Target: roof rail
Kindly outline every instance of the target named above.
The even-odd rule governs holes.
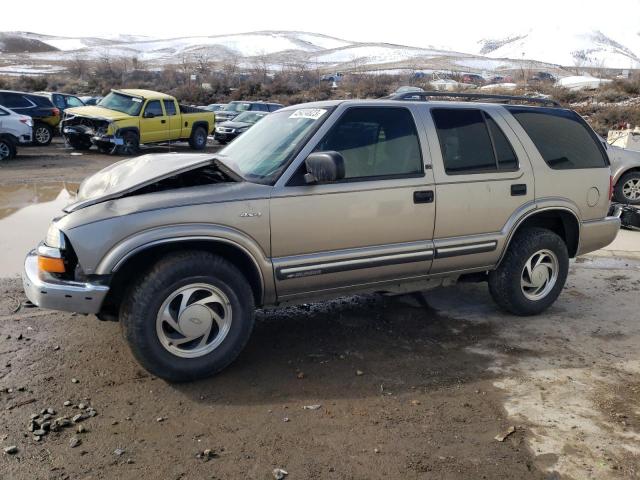
[[[474,93],[435,91],[426,91],[422,92],[406,92],[392,95],[386,98],[393,100],[423,100],[428,101],[428,97],[441,97],[458,98],[472,100],[500,100],[505,103],[510,102],[525,102],[556,107],[561,107],[560,103],[555,100],[548,98],[543,98],[520,96]]]

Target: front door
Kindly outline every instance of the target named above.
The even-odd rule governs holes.
[[[428,275],[433,255],[432,237],[435,215],[432,170],[426,170],[421,145],[412,110],[402,107],[345,107],[339,119],[316,145],[313,151],[337,151],[344,157],[345,179],[330,184],[308,185],[303,178],[305,167],[302,162],[284,186],[275,188],[271,201],[272,252],[278,297],[284,299],[307,293],[345,289],[363,285]]]
[[[529,159],[517,138],[500,113],[500,107],[448,107],[432,107],[427,115],[429,141],[433,155],[433,170],[437,186],[436,221],[434,236],[436,252],[431,273],[455,271],[494,265],[508,230],[508,222],[513,215],[534,201],[534,177]]]
[[[140,143],[150,143],[168,140],[169,125],[161,104],[160,100],[149,100],[145,106],[140,122]]]

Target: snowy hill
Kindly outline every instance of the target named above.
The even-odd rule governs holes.
[[[563,26],[556,27],[541,27],[519,35],[515,35],[500,39],[484,39],[478,42],[480,46],[478,53],[495,58],[534,59],[565,66],[618,68],[640,68],[640,37],[637,33],[621,32],[616,34],[617,40],[597,30],[580,32],[568,30]]]
[[[203,58],[213,62],[235,61],[242,66],[250,66],[258,61],[276,69],[288,63],[299,63],[329,71],[358,68],[363,70],[390,71],[406,69],[450,69],[460,71],[495,71],[519,68],[526,61],[526,68],[553,70],[560,66],[575,67],[640,68],[640,36],[636,33],[617,34],[615,39],[598,31],[579,33],[545,27],[500,39],[485,39],[468,48],[475,53],[464,53],[429,47],[424,48],[383,43],[354,42],[316,33],[289,31],[265,31],[226,35],[196,36],[165,39],[131,35],[115,35],[107,38],[89,37],[63,37],[24,32],[0,32],[0,72],[20,71],[11,68],[28,66],[34,70],[41,65],[63,65],[67,61],[80,57],[90,60],[105,57],[134,57],[152,67],[167,64],[177,64],[186,59]]]

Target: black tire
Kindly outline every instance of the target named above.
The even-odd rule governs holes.
[[[74,150],[78,150],[85,151],[90,149],[92,145],[91,141],[85,138],[69,136],[65,138],[67,142]]]
[[[192,132],[189,141],[189,146],[193,149],[198,150],[202,150],[206,148],[207,142],[207,131],[202,127],[196,127]]]
[[[524,316],[539,314],[550,306],[556,300],[565,284],[568,272],[569,258],[566,244],[558,235],[547,229],[532,227],[517,232],[498,268],[489,274],[488,282],[490,292],[494,300],[500,307],[509,312],[517,315]],[[525,265],[532,256],[543,250],[550,251],[555,255],[557,262],[557,276],[554,284],[545,295],[538,299],[533,300],[527,297],[521,284]]]
[[[98,145],[97,147],[99,152],[103,154],[109,154],[113,152],[113,145]]]
[[[217,142],[221,145],[226,145],[228,142],[225,140],[217,140]]]
[[[640,171],[633,171],[625,174],[619,179],[614,188],[614,200],[620,203],[635,205],[640,205],[640,193],[637,189],[640,185]],[[624,192],[624,188],[626,184],[632,182],[636,185],[635,190],[637,198],[629,198]]]
[[[32,143],[37,146],[45,146],[50,144],[52,140],[53,136],[53,129],[49,125],[40,122],[36,122],[33,128],[33,139]]]
[[[252,290],[246,279],[238,269],[224,258],[203,251],[189,251],[169,255],[159,261],[145,274],[140,277],[125,296],[120,311],[120,319],[124,335],[135,357],[150,373],[172,382],[190,381],[213,375],[228,366],[240,353],[249,339],[254,323],[254,303]],[[160,337],[156,330],[156,323],[162,304],[181,288],[193,284],[206,284],[218,289],[227,297],[232,312],[229,330],[218,346],[210,352],[194,358],[184,358],[169,351],[161,342]]]
[[[16,144],[14,140],[6,136],[0,136],[0,161],[4,161],[13,159],[17,154],[17,148]]]
[[[127,155],[125,156],[136,155],[139,151],[139,138],[138,134],[132,131],[129,131],[124,133],[122,137],[124,144],[117,147],[117,153],[121,155]]]

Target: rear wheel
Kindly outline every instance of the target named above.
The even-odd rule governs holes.
[[[205,148],[207,143],[207,134],[206,130],[202,127],[197,127],[193,131],[189,140],[189,144],[191,148],[197,150],[201,150]]]
[[[17,148],[15,143],[12,139],[2,136],[4,137],[0,137],[0,161],[9,160],[13,159],[17,153]]]
[[[48,125],[43,123],[36,123],[34,127],[33,134],[33,144],[40,146],[45,146],[50,144],[53,136],[53,132],[52,128]]]
[[[636,205],[640,205],[640,171],[634,171],[625,174],[620,178],[615,187],[614,192],[615,200],[621,203]]]
[[[254,307],[252,291],[246,279],[236,267],[223,258],[206,252],[192,251],[173,254],[161,260],[136,282],[124,300],[121,308],[120,319],[124,334],[135,357],[149,372],[170,381],[187,381],[210,376],[226,367],[236,358],[244,347],[252,331],[254,319]]]
[[[137,154],[139,150],[139,136],[134,132],[129,131],[124,133],[122,137],[123,141],[123,144],[118,146],[117,152],[121,155],[126,155],[128,156]]]
[[[517,232],[498,268],[489,274],[489,287],[492,297],[500,307],[514,314],[524,316],[538,314],[548,308],[558,297],[565,283],[568,273],[569,259],[566,243],[555,233],[546,229],[537,228],[528,228]]]

